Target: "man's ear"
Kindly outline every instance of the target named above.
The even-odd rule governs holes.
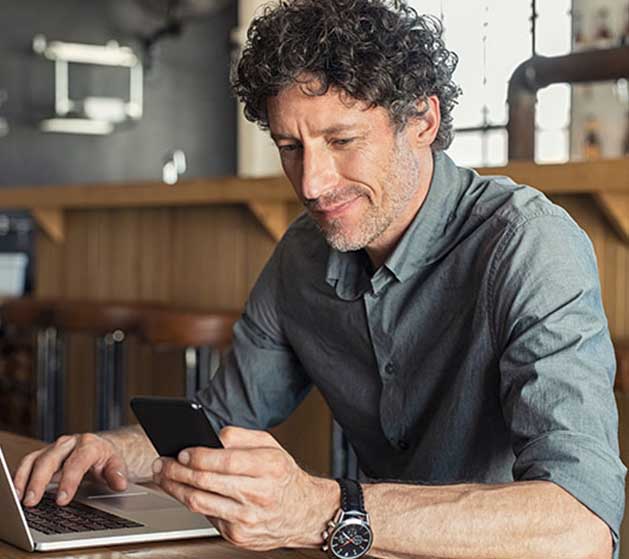
[[[434,142],[440,127],[441,120],[440,109],[440,105],[438,97],[433,95],[424,100],[417,101],[417,109],[420,114],[423,113],[423,116],[413,119],[410,123],[411,140],[419,148],[430,147]]]

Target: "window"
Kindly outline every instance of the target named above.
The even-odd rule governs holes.
[[[507,161],[507,90],[509,78],[518,65],[532,56],[532,0],[408,0],[419,13],[427,13],[443,19],[446,45],[459,55],[459,63],[454,78],[464,91],[454,112],[455,139],[448,152],[458,164],[474,166],[504,165]],[[570,86],[563,84],[541,90],[538,96],[536,146],[536,160],[543,162],[559,162],[569,159]],[[571,0],[537,0],[536,5],[536,50],[538,54],[552,56],[569,53],[571,45]]]

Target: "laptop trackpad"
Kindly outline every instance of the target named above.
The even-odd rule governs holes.
[[[99,506],[99,505],[123,511],[133,512],[138,511],[151,511],[178,508],[183,507],[180,503],[172,499],[152,494],[153,493],[133,493],[118,495],[91,496],[83,501],[84,503]]]

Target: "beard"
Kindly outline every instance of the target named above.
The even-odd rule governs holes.
[[[377,240],[404,211],[419,186],[419,160],[406,141],[401,139],[403,134],[398,134],[396,138],[389,162],[381,182],[382,193],[380,205],[370,199],[370,191],[365,187],[358,185],[350,185],[338,191],[314,200],[306,200],[305,205],[316,224],[330,246],[341,252],[355,251],[364,248]],[[363,214],[357,227],[349,228],[345,226],[342,218],[327,220],[318,219],[313,212],[319,207],[335,206],[358,197],[364,199],[368,205]]]

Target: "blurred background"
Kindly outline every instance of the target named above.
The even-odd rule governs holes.
[[[115,427],[133,421],[124,402],[134,394],[187,395],[207,383],[230,342],[231,328],[252,285],[279,238],[300,209],[282,173],[275,147],[267,136],[245,121],[229,89],[230,65],[237,57],[251,19],[264,2],[257,0],[0,0],[0,298],[2,305],[0,348],[0,429],[50,440],[60,433]],[[464,92],[454,114],[457,135],[448,152],[459,164],[474,167],[481,173],[501,173],[537,187],[568,209],[592,238],[598,258],[604,300],[619,363],[616,391],[621,417],[621,444],[628,463],[629,309],[629,0],[410,0],[412,6],[443,21],[446,43],[461,59],[454,77]],[[288,422],[273,431],[305,467],[326,474],[338,474],[355,466],[351,450],[331,419],[325,403],[315,390]]]

